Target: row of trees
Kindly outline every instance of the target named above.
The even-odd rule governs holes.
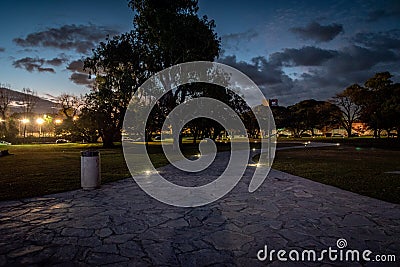
[[[390,134],[393,131],[400,132],[400,83],[395,83],[391,80],[392,76],[389,72],[377,73],[365,82],[363,86],[358,84],[354,84],[348,87],[343,91],[328,101],[305,100],[287,107],[278,106],[272,108],[277,128],[285,128],[291,130],[296,137],[301,136],[304,132],[309,131],[314,135],[314,129],[321,130],[325,128],[337,128],[339,125],[345,129],[349,138],[353,134],[355,130],[352,125],[356,122],[364,122],[374,133],[374,137],[379,138],[383,130]]]
[[[394,83],[391,79],[393,76],[388,72],[380,72],[382,73],[377,73],[366,81],[363,86],[356,84],[351,85],[333,99],[334,103],[341,107],[342,113],[342,123],[348,134],[351,134],[351,124],[356,121],[361,121],[367,124],[374,132],[374,137],[379,138],[383,130],[385,130],[389,133],[394,130],[399,134],[400,132],[400,83]]]
[[[19,124],[20,116],[26,118],[31,116],[36,105],[38,99],[36,91],[29,88],[23,88],[22,92],[24,97],[18,101],[13,101],[15,97],[12,95],[11,86],[8,84],[0,84],[0,139],[5,139],[9,140],[14,138],[20,130],[17,125]],[[12,103],[17,105],[23,110],[18,114],[13,114],[9,115],[9,111]],[[23,126],[23,134],[25,137],[27,129],[25,123]]]
[[[324,128],[333,128],[340,124],[341,120],[341,111],[339,107],[332,103],[327,101],[319,101],[312,99],[308,100],[305,100],[287,107],[279,106],[271,107],[274,117],[277,129],[287,129],[291,131],[295,137],[299,137],[304,133],[309,131],[314,137],[316,129],[321,130]]]

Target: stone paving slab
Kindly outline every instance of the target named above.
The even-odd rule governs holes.
[[[111,266],[266,266],[375,266],[373,262],[293,262],[279,262],[276,258],[272,261],[267,260],[262,262],[257,259],[257,253],[267,245],[270,250],[313,249],[320,251],[329,247],[337,248],[336,241],[340,238],[346,239],[348,249],[371,250],[374,254],[395,254],[397,262],[385,266],[400,266],[400,205],[388,203],[342,190],[278,171],[272,170],[263,185],[253,193],[248,193],[248,185],[255,167],[249,167],[239,184],[223,198],[206,206],[194,208],[178,208],[161,203],[146,195],[131,178],[104,185],[98,190],[87,191],[79,190],[18,201],[0,202],[0,266],[96,266],[100,265]],[[160,169],[175,179],[181,175],[168,166]],[[195,176],[196,180],[207,179],[217,173],[211,171]],[[222,162],[228,158],[228,154],[219,153],[217,162]]]

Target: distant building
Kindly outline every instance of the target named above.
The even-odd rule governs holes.
[[[269,106],[278,106],[278,99],[269,99]]]

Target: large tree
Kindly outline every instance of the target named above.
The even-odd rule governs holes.
[[[86,59],[84,63],[85,69],[89,69],[96,77],[95,83],[92,92],[86,95],[86,104],[87,114],[92,114],[97,122],[97,126],[99,134],[102,138],[104,147],[112,147],[114,141],[120,139],[122,126],[127,107],[132,96],[146,76],[146,71],[144,68],[144,63],[141,59],[141,50],[134,33],[132,32],[116,36],[101,43],[93,52],[92,57]]]
[[[23,88],[22,93],[23,91],[23,99],[22,103],[23,109],[23,113],[26,119],[32,116],[33,110],[35,108],[38,101],[37,93],[35,90],[28,88]],[[27,129],[26,123],[24,123],[23,132],[24,139],[26,136],[26,127]]]
[[[362,108],[360,100],[363,93],[363,88],[357,84],[353,84],[345,89],[344,91],[336,95],[331,101],[339,107],[341,111],[341,116],[340,123],[345,129],[347,133],[348,137],[351,137],[353,128],[352,127],[353,123],[360,119]]]
[[[219,55],[220,47],[220,40],[214,31],[215,25],[214,21],[208,19],[205,15],[201,18],[197,15],[198,9],[197,1],[193,0],[130,0],[129,5],[136,14],[134,18],[135,31],[138,33],[138,39],[145,51],[144,56],[144,60],[147,67],[153,73],[157,72],[177,64],[192,61],[212,61]],[[165,115],[177,105],[198,92],[198,87],[189,85],[183,86],[179,86],[174,92],[168,90],[172,88],[172,80],[168,78],[160,80],[165,91],[169,91],[161,104],[165,105],[160,110],[165,110]],[[172,125],[174,141],[174,149],[177,149],[180,140],[176,125]]]
[[[10,90],[6,87],[7,85],[2,86],[0,83],[0,138],[4,138],[7,134],[7,119],[8,121],[7,115],[10,103],[11,103],[11,99]]]
[[[120,35],[101,43],[93,52],[93,56],[85,60],[85,68],[90,70],[92,74],[96,74],[96,81],[93,92],[87,96],[87,105],[96,115],[100,136],[102,137],[104,147],[112,146],[113,141],[120,138],[122,125],[128,104],[133,94],[137,89],[150,75],[176,64],[197,60],[203,60],[212,61],[218,55],[220,47],[220,41],[214,32],[214,21],[205,17],[199,18],[197,14],[198,9],[197,1],[189,0],[131,0],[129,5],[135,13],[133,31]],[[187,95],[186,86],[181,86],[175,93],[169,92],[169,99],[178,99],[183,102]],[[167,80],[162,81],[165,91],[172,86]],[[170,111],[177,101],[168,101]]]
[[[374,130],[374,137],[379,138],[382,130],[390,131],[391,128],[395,126],[389,118],[389,114],[391,113],[391,106],[394,107],[393,103],[388,105],[388,101],[391,97],[395,88],[393,85],[392,76],[389,72],[380,72],[382,73],[377,73],[372,77],[367,80],[364,84],[364,89],[360,101],[362,104],[362,119],[368,124],[370,128]],[[393,97],[392,100],[396,100]]]
[[[338,122],[338,117],[339,109],[334,105],[326,101],[319,101],[312,99],[301,101],[287,108],[289,113],[288,128],[291,129],[295,136],[298,137],[303,133],[307,131],[311,131],[312,135],[315,136],[315,129],[321,129],[325,126],[330,126]]]

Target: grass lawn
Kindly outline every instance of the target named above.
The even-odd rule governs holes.
[[[110,149],[103,149],[100,144],[37,144],[35,145],[24,145],[0,146],[0,150],[8,149],[12,155],[8,156],[0,157],[0,200],[6,200],[37,196],[76,189],[80,189],[80,152],[89,149],[95,149],[100,151],[101,157],[101,169],[102,183],[106,183],[119,180],[125,178],[131,177],[123,156],[122,147]],[[162,152],[160,144],[154,144],[149,146],[149,150],[150,157],[155,167],[165,166],[168,162]],[[198,149],[192,146],[186,146],[184,153],[186,155],[198,154]]]
[[[0,146],[0,150],[8,149],[12,156],[0,157],[0,200],[6,200],[37,196],[76,189],[80,189],[80,152],[91,148],[99,150],[101,154],[102,183],[123,179],[131,176],[126,166],[122,152],[122,148],[104,149],[99,145],[77,144],[41,144],[39,145],[24,145]],[[293,149],[278,151],[274,163],[273,168],[323,183],[328,184],[361,194],[396,203],[400,203],[400,174],[385,174],[389,171],[400,171],[400,151],[348,146],[302,149]],[[159,142],[149,145],[148,150],[154,165],[158,167],[168,164]],[[193,155],[198,153],[197,146],[186,144],[183,150],[184,155]],[[279,147],[297,145],[298,143],[286,143],[280,142]],[[229,146],[218,146],[218,150],[226,150]]]
[[[8,149],[12,155],[0,158],[0,200],[37,196],[80,188],[80,151],[92,148],[98,149],[99,145],[69,144],[41,144],[39,145],[16,145],[4,147],[0,147],[0,149]],[[100,149],[102,160],[102,181],[107,182],[127,177],[129,173],[124,163],[121,149]]]
[[[322,183],[327,184],[360,194],[394,203],[400,203],[400,174],[389,174],[384,172],[396,171],[400,171],[400,151],[358,147],[341,145],[337,147],[311,148],[301,149],[293,149],[277,151],[275,160],[273,166],[276,169]]]

